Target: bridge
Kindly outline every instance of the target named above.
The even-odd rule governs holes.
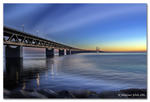
[[[46,57],[50,57],[54,56],[54,49],[58,49],[59,51],[59,55],[64,55],[64,53],[65,51],[67,55],[73,54],[74,53],[78,53],[88,51],[88,50],[81,49],[73,47],[59,43],[53,41],[47,40],[47,39],[36,36],[29,33],[24,32],[11,28],[4,26],[3,41],[4,45],[6,45],[5,52],[6,58],[9,58],[22,57],[23,54],[21,53],[23,52],[22,49],[24,47],[30,47],[41,48],[45,48],[46,50]],[[16,48],[15,48],[11,46],[16,46]]]
[[[45,48],[46,56],[46,60],[47,68],[51,67],[50,59],[49,58],[54,56],[55,55],[54,50],[57,49],[58,49],[59,53],[60,56],[65,54],[65,52],[67,56],[68,55],[78,53],[85,53],[93,52],[93,51],[82,49],[77,48],[63,44],[43,38],[36,36],[26,32],[21,31],[4,26],[3,35],[3,42],[5,49],[5,61],[6,73],[4,73],[5,78],[4,81],[4,86],[8,88],[13,88],[17,86],[19,81],[20,81],[22,76],[27,75],[24,77],[30,77],[31,79],[30,75],[32,71],[29,74],[28,71],[24,72],[23,69],[23,47],[28,47],[41,48]],[[40,70],[38,70],[37,67],[35,73],[38,73],[42,71]],[[44,68],[44,70],[49,70]],[[96,52],[95,50],[94,52]],[[38,64],[38,61],[37,62]]]

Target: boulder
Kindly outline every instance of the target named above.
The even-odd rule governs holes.
[[[60,98],[75,98],[75,97],[71,92],[64,90],[59,92],[58,91],[59,97]]]
[[[75,97],[78,98],[98,98],[98,96],[96,92],[85,90],[77,90],[72,92]]]
[[[90,93],[92,94],[88,95],[88,98],[99,98],[99,95],[97,94]]]
[[[29,92],[22,90],[18,90],[20,91],[15,91],[11,93],[10,98],[47,98],[47,97],[35,91],[31,92]]]
[[[5,89],[3,90],[4,92],[3,91],[4,95],[4,98],[9,98],[11,93],[9,90]]]
[[[42,89],[37,91],[39,92],[39,93],[49,98],[57,98],[58,96],[58,95],[55,91],[48,89]]]

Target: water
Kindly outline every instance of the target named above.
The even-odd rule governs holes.
[[[70,55],[62,56],[56,56],[53,58],[45,58],[44,54],[33,53],[31,54],[25,54],[23,60],[17,59],[11,60],[7,60],[6,66],[4,66],[4,87],[8,89],[16,90],[21,89],[44,89],[46,88],[56,90],[90,90],[98,92],[109,90],[115,90],[133,88],[147,88],[147,57],[146,53],[86,53]],[[6,62],[5,60],[4,63]]]

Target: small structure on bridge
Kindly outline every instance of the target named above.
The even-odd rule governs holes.
[[[99,53],[100,49],[99,47],[96,47],[96,52]]]

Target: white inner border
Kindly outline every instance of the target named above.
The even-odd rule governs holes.
[[[0,50],[0,68],[1,66],[0,71],[0,98],[1,102],[5,101],[9,101],[13,102],[20,101],[26,102],[27,101],[33,102],[34,101],[41,101],[39,102],[43,101],[43,100],[48,102],[49,101],[59,102],[58,101],[64,102],[68,101],[69,102],[74,102],[72,101],[81,102],[79,101],[91,102],[95,101],[96,102],[104,102],[102,101],[109,102],[121,102],[119,101],[126,102],[139,102],[144,101],[142,102],[150,101],[149,89],[149,85],[150,83],[147,79],[148,85],[148,91],[147,89],[148,94],[148,98],[146,99],[35,99],[37,100],[33,99],[3,99],[3,3],[147,3],[147,12],[148,10],[147,15],[147,40],[150,39],[150,36],[148,36],[148,29],[150,29],[150,27],[148,25],[150,22],[148,19],[149,15],[150,17],[150,11],[149,13],[150,9],[149,11],[150,0],[0,0],[0,45],[1,43]],[[149,60],[149,53],[150,51],[148,49],[150,45],[148,44],[148,40],[147,43],[148,58]],[[147,77],[149,80],[149,76],[148,74],[150,70],[149,70],[147,65]],[[146,61],[149,62],[146,64],[149,65],[150,60]]]

